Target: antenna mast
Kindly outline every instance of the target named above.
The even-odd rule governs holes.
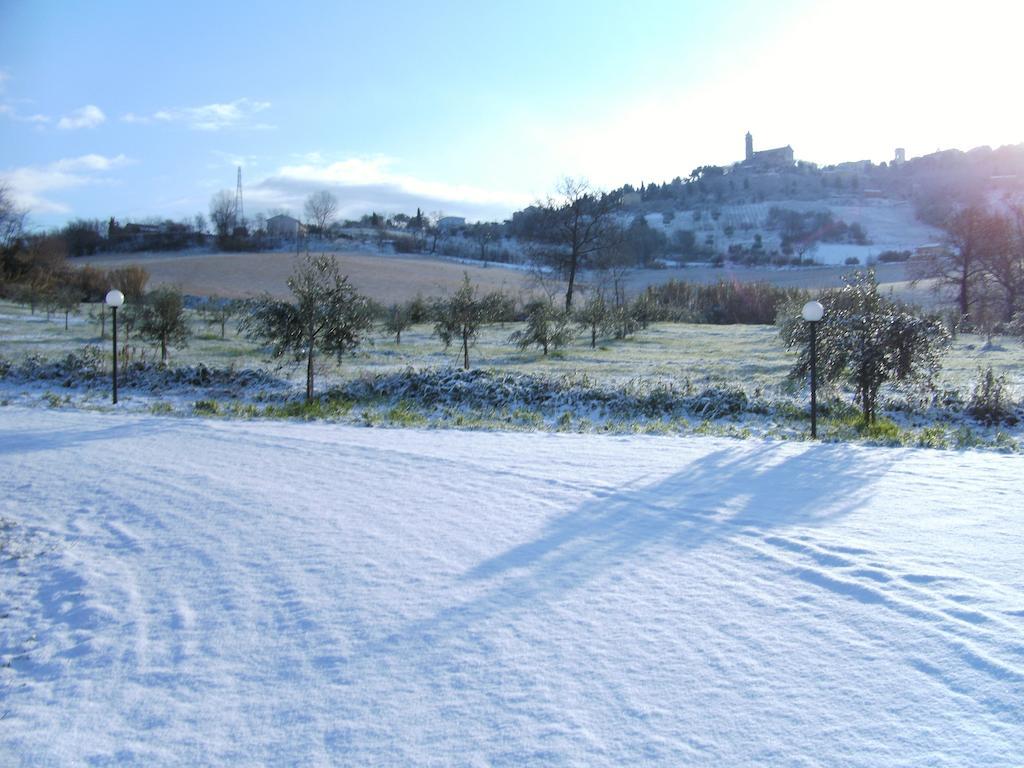
[[[235,205],[236,226],[243,226],[244,218],[243,203],[242,180],[242,171],[241,166],[238,166],[237,171],[237,179]]]

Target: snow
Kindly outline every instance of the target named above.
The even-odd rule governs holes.
[[[364,429],[339,425],[165,418],[9,407],[0,408],[0,596],[0,751],[6,764],[603,765],[1019,765],[1024,735],[1024,550],[1020,540],[1024,457],[828,444],[557,434]]]

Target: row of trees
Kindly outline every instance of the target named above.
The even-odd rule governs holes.
[[[516,301],[502,292],[481,292],[466,276],[460,288],[449,297],[430,300],[419,298],[404,304],[396,304],[381,312],[371,301],[356,292],[332,256],[319,255],[306,258],[287,281],[293,299],[282,300],[267,296],[251,303],[240,324],[241,331],[251,339],[268,346],[273,357],[289,357],[306,365],[306,398],[313,398],[315,359],[321,353],[340,359],[358,346],[365,331],[383,314],[383,327],[400,345],[402,333],[415,323],[431,322],[445,347],[457,345],[465,369],[470,368],[470,352],[485,325],[525,318],[525,327],[511,334],[508,341],[523,349],[536,345],[544,354],[569,342],[585,327],[594,347],[599,333],[609,332],[621,338],[649,322],[643,308],[648,304],[642,298],[629,306],[609,306],[602,294],[596,291],[576,314],[567,313],[549,299],[534,299],[526,304],[521,314],[516,311]]]
[[[950,341],[950,331],[937,315],[923,315],[880,296],[873,272],[859,272],[847,277],[845,287],[821,295],[826,314],[818,329],[819,372],[823,381],[847,380],[854,390],[866,424],[876,421],[879,391],[886,382],[932,382],[939,369],[942,356]],[[266,298],[257,302],[241,324],[248,337],[269,344],[275,356],[289,355],[307,364],[306,398],[313,399],[315,357],[319,352],[340,357],[356,348],[373,319],[372,305],[352,288],[332,257],[321,256],[307,259],[289,280],[293,301]],[[400,341],[401,332],[413,322],[434,321],[434,331],[447,346],[458,344],[465,368],[470,368],[469,352],[484,325],[501,320],[515,308],[501,293],[481,293],[466,277],[460,289],[447,299],[393,306],[386,315],[385,326]],[[525,326],[511,334],[508,341],[522,348],[537,346],[545,353],[572,340],[581,328],[590,328],[592,345],[596,344],[598,329],[618,322],[599,292],[593,292],[573,316],[548,299],[533,300],[525,306]],[[798,306],[805,297],[792,295],[790,307],[779,315],[780,334],[786,346],[799,352],[791,376],[804,379],[809,369],[809,326],[799,318]],[[628,321],[638,328],[658,315],[657,301],[647,292],[631,305]]]

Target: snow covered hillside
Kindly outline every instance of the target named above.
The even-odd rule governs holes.
[[[0,751],[4,764],[605,765],[1020,765],[1024,737],[1024,548],[1021,544],[1024,457],[802,443],[559,434],[386,430],[319,424],[197,420],[7,407],[0,409],[0,653]]]

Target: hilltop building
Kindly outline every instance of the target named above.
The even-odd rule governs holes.
[[[447,232],[451,232],[466,226],[466,220],[464,217],[452,216],[447,216],[439,219],[437,225],[440,230]]]
[[[790,168],[794,165],[794,153],[792,147],[788,145],[784,147],[758,151],[754,151],[752,134],[748,131],[745,136],[745,159],[742,164],[746,168],[761,170],[778,170]]]

